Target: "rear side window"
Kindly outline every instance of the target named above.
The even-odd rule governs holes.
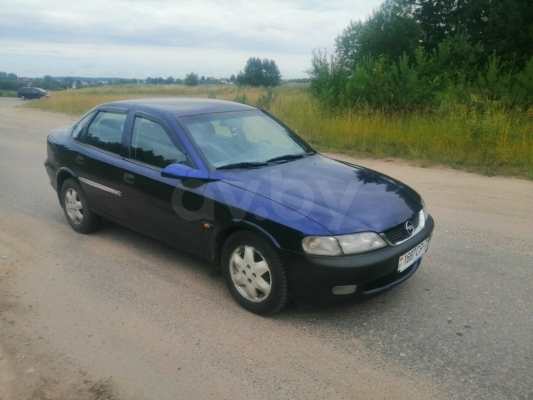
[[[132,138],[130,155],[131,159],[159,168],[164,168],[169,165],[175,163],[184,163],[186,160],[186,156],[182,151],[178,150],[162,126],[157,123],[147,119],[137,116],[135,119]]]
[[[83,130],[94,114],[93,112],[92,112],[83,117],[75,126],[72,132],[72,137],[75,139],[80,140],[80,137]]]
[[[127,115],[103,111],[100,110],[89,126],[85,140],[85,143],[106,151],[117,154],[121,153],[122,134]]]

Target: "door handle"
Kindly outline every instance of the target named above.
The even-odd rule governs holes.
[[[77,155],[76,158],[76,163],[80,165],[83,165],[84,161],[84,157],[81,155]]]
[[[124,182],[130,184],[134,184],[134,175],[129,173],[124,173],[123,178]]]

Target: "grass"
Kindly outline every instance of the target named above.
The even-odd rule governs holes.
[[[423,166],[439,164],[489,175],[511,175],[533,179],[533,109],[528,111],[499,109],[495,106],[481,111],[458,104],[452,106],[441,112],[424,110],[407,114],[403,113],[392,114],[364,107],[343,113],[333,113],[323,109],[307,92],[304,85],[287,85],[276,89],[273,95],[261,88],[250,88],[240,89],[234,86],[206,86],[188,87],[180,85],[127,85],[65,91],[53,93],[50,98],[28,103],[23,106],[79,115],[96,105],[115,100],[145,97],[167,97],[172,96],[213,98],[246,102],[251,105],[262,104],[274,115],[291,127],[318,150],[338,152],[373,158],[399,158],[413,161]]]
[[[10,90],[0,89],[0,97],[18,97],[18,92],[15,90]]]
[[[255,102],[264,91],[258,88],[245,89],[245,91],[241,90],[235,86],[226,85],[189,87],[182,85],[122,85],[118,86],[113,86],[53,92],[50,98],[46,98],[41,101],[29,103],[25,105],[27,107],[60,112],[73,115],[81,115],[93,107],[99,104],[114,101],[129,99],[153,97],[193,97],[214,98],[226,100],[232,100],[244,98],[248,104],[255,104]]]

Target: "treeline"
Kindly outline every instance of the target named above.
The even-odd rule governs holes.
[[[18,77],[16,74],[12,73],[0,72],[0,90],[5,90],[16,91],[21,87],[25,85],[21,82],[19,82]]]
[[[331,108],[345,108],[364,104],[387,110],[430,108],[445,108],[458,102],[474,106],[531,107],[533,103],[533,3],[529,0],[442,0],[436,1],[414,0],[387,0],[365,21],[352,22],[336,39],[335,52],[331,57],[318,49],[313,52],[311,75],[311,91],[322,103]]]
[[[185,79],[175,78],[171,76],[165,79],[166,78],[159,77],[155,78],[149,77],[145,80],[145,83],[150,84],[185,84],[191,86],[202,84],[210,85],[223,84],[236,81],[235,75],[233,75],[229,78],[222,78],[220,79],[212,77],[199,76],[193,72],[186,75]],[[121,84],[140,83],[143,81],[136,79],[118,79],[114,84]]]
[[[22,87],[28,86],[28,82],[21,80],[16,74],[12,73],[0,72],[0,90],[12,91],[16,91]],[[65,82],[61,82],[56,80],[51,79],[48,75],[43,78],[32,79],[31,86],[38,87],[42,88],[46,90],[63,90],[69,87],[72,83]]]
[[[54,79],[49,75],[47,75],[42,78],[34,78],[29,81],[22,80],[14,73],[0,72],[0,90],[17,91],[19,88],[29,86],[38,87],[47,90],[65,90],[72,87],[75,82],[73,78],[65,78],[61,80]]]
[[[33,78],[29,80],[19,78],[16,74],[12,73],[0,72],[0,90],[16,91],[22,87],[29,86],[38,87],[47,90],[66,90],[74,87],[81,88],[85,86],[96,87],[94,86],[115,85],[140,84],[142,83],[167,85],[174,84],[184,84],[189,86],[193,86],[201,84],[211,85],[224,84],[229,82],[233,83],[236,79],[235,74],[226,79],[220,79],[202,76],[200,77],[194,73],[187,74],[184,79],[170,77],[166,78],[158,77],[149,77],[145,80],[133,78],[133,79],[122,78],[114,79],[104,79],[99,81],[91,80],[87,82],[70,77],[58,78],[52,78],[49,74],[41,78]]]

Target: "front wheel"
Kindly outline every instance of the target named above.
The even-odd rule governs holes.
[[[222,270],[227,287],[234,298],[242,307],[256,314],[265,315],[273,314],[283,309],[289,302],[289,286],[285,271],[275,249],[261,237],[250,231],[238,231],[227,240],[222,253]]]
[[[98,228],[101,222],[101,217],[90,211],[87,199],[82,189],[74,178],[68,178],[63,184],[61,188],[61,204],[64,210],[65,215],[71,227],[78,233],[89,233]]]

